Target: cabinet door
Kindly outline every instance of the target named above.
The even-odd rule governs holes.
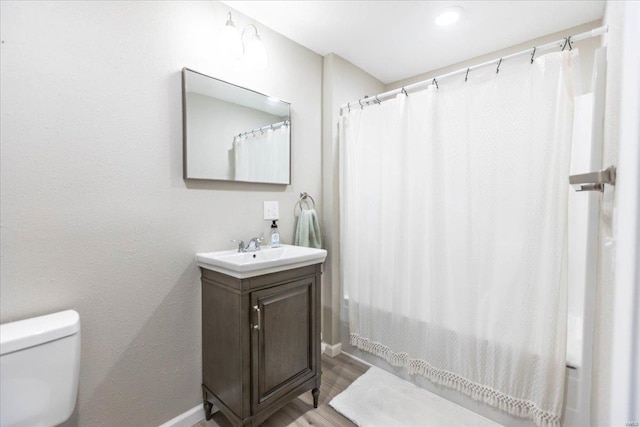
[[[310,378],[316,374],[316,350],[318,346],[316,312],[316,283],[314,277],[308,278],[252,293],[251,297],[253,334],[251,354],[252,360],[252,408],[254,413]]]

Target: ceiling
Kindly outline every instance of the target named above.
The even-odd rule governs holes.
[[[364,70],[386,84],[397,81],[521,43],[578,25],[601,19],[604,11],[605,0],[565,1],[463,1],[291,1],[223,1],[229,6],[285,36],[321,55],[335,53]],[[459,6],[464,9],[459,22],[447,27],[436,26],[434,19],[448,6]]]

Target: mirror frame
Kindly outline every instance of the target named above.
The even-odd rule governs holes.
[[[288,116],[289,126],[289,151],[288,174],[288,182],[245,181],[241,180],[222,179],[214,178],[196,178],[187,176],[187,92],[186,75],[187,71],[193,73],[209,78],[238,89],[256,94],[266,98],[273,98],[273,97],[251,89],[222,80],[191,69],[187,67],[182,67],[182,117],[183,139],[183,180],[208,181],[212,181],[238,183],[263,184],[272,185],[291,185],[292,179],[292,134],[291,111],[291,103],[278,98],[280,102],[287,104],[289,112]]]

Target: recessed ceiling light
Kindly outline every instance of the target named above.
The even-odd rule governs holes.
[[[443,12],[435,19],[435,23],[440,26],[447,26],[452,24],[459,20],[460,16],[462,12],[462,7],[452,6],[454,7],[449,7],[443,10]]]

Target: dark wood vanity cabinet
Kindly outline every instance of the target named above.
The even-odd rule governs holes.
[[[203,397],[207,419],[211,418],[211,402],[217,406],[234,426],[257,426],[278,409],[305,391],[312,390],[315,408],[318,400],[321,374],[320,365],[320,290],[321,263],[285,271],[244,279],[240,279],[202,268],[202,331],[203,353]]]

